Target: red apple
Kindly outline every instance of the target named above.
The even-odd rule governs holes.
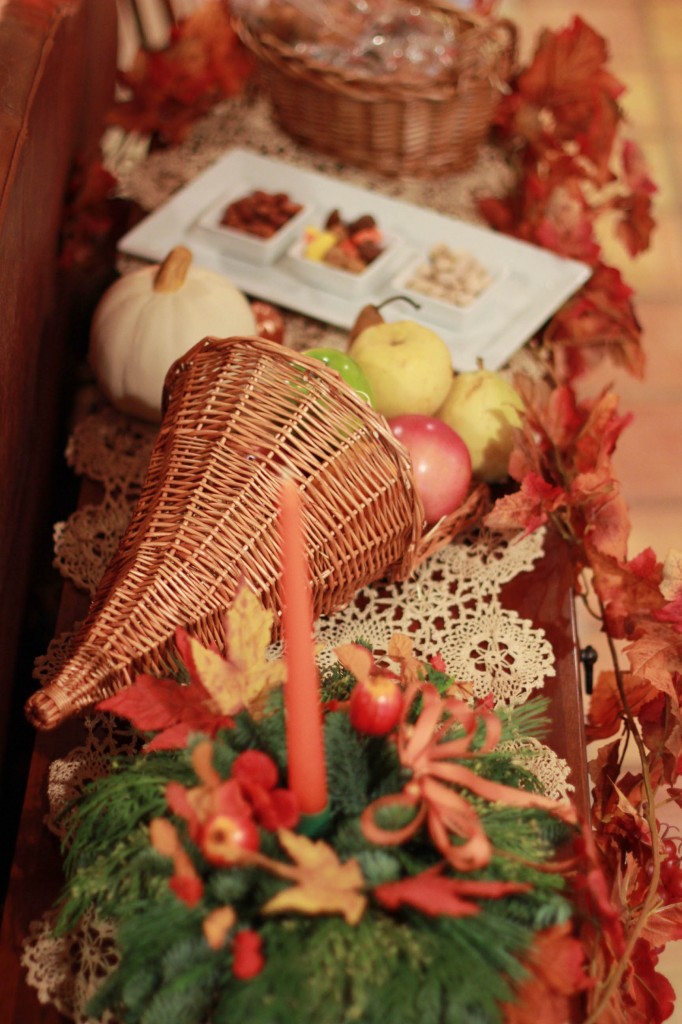
[[[425,415],[409,414],[389,419],[389,425],[394,435],[406,448],[412,461],[417,490],[423,501],[426,523],[431,525],[458,508],[467,496],[471,485],[472,469],[470,453],[465,443],[453,429],[440,420]]]
[[[351,693],[350,702],[350,719],[353,726],[357,731],[370,735],[385,735],[392,731],[399,721],[403,705],[403,693],[395,677],[391,675],[378,673],[357,681]]]
[[[259,849],[260,843],[259,831],[253,819],[245,815],[237,816],[224,813],[213,814],[203,825],[198,836],[198,844],[206,860],[218,866],[229,866],[239,862],[239,850],[255,851]]]

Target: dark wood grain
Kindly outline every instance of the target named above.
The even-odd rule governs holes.
[[[116,57],[116,0],[75,0],[71,3],[6,0],[0,18],[0,393],[0,661],[4,673],[0,690],[0,758],[8,725],[21,630],[40,533],[52,527],[43,514],[48,502],[51,464],[56,454],[57,431],[69,386],[71,326],[58,278],[57,258],[67,185],[77,161],[86,162],[96,154],[105,113],[113,97]]]
[[[58,757],[62,757],[84,740],[84,729],[80,720],[72,719],[55,731],[36,735],[25,792],[22,812],[3,911],[0,933],[0,1024],[61,1024],[66,1020],[53,1006],[40,1004],[35,990],[26,985],[21,960],[22,946],[32,922],[38,920],[55,904],[63,884],[61,849],[58,840],[45,826],[45,816],[48,810],[48,773],[50,764]],[[81,619],[88,607],[88,598],[67,582],[63,590],[56,630],[57,635],[71,628],[74,622]]]
[[[571,769],[570,781],[575,788],[573,798],[583,820],[588,820],[590,806],[582,691],[582,677],[576,624],[572,566],[568,547],[554,534],[546,545],[545,555],[530,572],[520,574],[505,586],[502,593],[503,603],[544,630],[555,656],[556,676],[547,678],[542,691],[549,701],[550,730],[547,737],[548,744],[561,757],[567,761]]]

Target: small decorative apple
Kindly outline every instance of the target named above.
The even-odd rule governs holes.
[[[411,458],[417,489],[423,501],[425,519],[428,525],[432,525],[458,508],[467,496],[472,481],[472,469],[469,451],[461,437],[445,423],[433,417],[412,414],[389,419],[389,425],[394,435],[406,448]]]
[[[254,821],[249,816],[236,816],[224,813],[216,813],[203,824],[198,839],[198,844],[206,860],[210,863],[220,866],[229,866],[238,862],[240,850],[257,851],[260,845],[260,835]]]
[[[453,378],[452,360],[448,347],[440,336],[429,328],[412,321],[403,321],[376,323],[364,329],[352,342],[348,353],[360,366],[368,380],[374,396],[374,408],[388,418],[406,414],[433,415],[446,398]]]
[[[461,373],[455,376],[447,396],[436,415],[462,437],[468,448],[471,456],[473,476],[489,483],[502,481],[507,477],[509,458],[514,444],[516,428],[520,426],[523,401],[511,383],[499,373],[482,369]]]
[[[366,375],[355,360],[345,352],[329,347],[320,347],[307,350],[306,355],[317,359],[338,372],[343,379],[356,391],[361,395],[369,405],[373,406],[373,398],[372,389]]]
[[[350,722],[358,732],[370,735],[386,735],[394,729],[400,718],[403,706],[403,693],[395,677],[389,674],[375,673],[358,680],[351,693],[350,702]]]

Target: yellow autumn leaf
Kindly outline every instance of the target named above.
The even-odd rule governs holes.
[[[283,682],[285,671],[284,662],[280,659],[268,659],[267,650],[271,640],[273,613],[263,608],[257,596],[246,584],[242,582],[226,615],[226,657],[204,646],[195,637],[188,638],[194,669],[202,684],[211,695],[220,713],[231,716],[246,708],[255,713],[260,709],[266,695]]]
[[[364,878],[357,862],[353,859],[342,864],[333,848],[321,840],[314,841],[305,836],[282,829],[278,831],[279,841],[295,865],[281,865],[279,871],[272,863],[270,868],[283,877],[294,880],[296,884],[278,893],[264,906],[263,911],[270,914],[294,911],[308,915],[337,913],[342,915],[350,926],[357,924],[363,914],[367,900],[363,893]]]

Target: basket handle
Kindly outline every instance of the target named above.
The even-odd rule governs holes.
[[[463,68],[459,78],[461,82],[469,78],[478,79],[482,73],[486,73],[491,83],[497,86],[501,93],[508,90],[508,81],[516,68],[518,51],[518,28],[512,20],[505,18],[492,21],[471,15],[466,19],[476,32],[476,46],[474,59]],[[482,40],[494,45],[494,49],[480,46]]]

